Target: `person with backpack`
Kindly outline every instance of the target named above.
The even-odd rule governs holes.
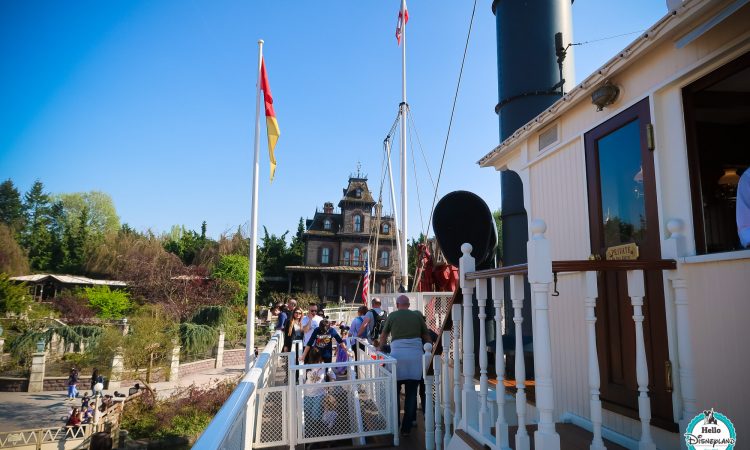
[[[78,372],[76,368],[71,368],[69,376],[67,381],[68,393],[68,397],[67,395],[68,400],[72,400],[76,398],[78,394],[77,385],[79,380],[79,376]]]
[[[381,309],[381,300],[376,297],[372,299],[372,308],[367,313],[359,329],[359,337],[368,339],[371,344],[378,346],[378,340],[383,328],[383,326],[388,315],[385,311]]]

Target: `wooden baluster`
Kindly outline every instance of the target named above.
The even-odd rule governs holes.
[[[522,275],[510,275],[510,291],[512,303],[514,309],[515,339],[515,374],[517,391],[516,394],[516,408],[518,425],[518,429],[515,438],[516,450],[530,450],[530,439],[526,426],[526,404],[525,381],[525,368],[522,325],[523,321],[522,311],[524,300],[524,281]]]
[[[650,425],[651,415],[651,407],[648,392],[648,371],[643,328],[644,317],[642,308],[644,304],[645,291],[644,278],[644,274],[642,270],[627,271],[628,296],[629,294],[633,308],[633,318],[635,325],[636,349],[636,374],[639,393],[638,402],[642,433],[639,443],[639,450],[655,450],[656,448],[651,435]]]
[[[453,432],[458,429],[461,421],[462,409],[461,386],[461,367],[460,363],[461,359],[460,351],[461,319],[462,311],[460,303],[452,306],[453,338],[453,381],[454,385],[453,398],[454,402],[453,417]]]
[[[595,308],[598,295],[597,273],[589,271],[584,273],[585,301],[585,319],[587,323],[588,343],[588,372],[590,395],[590,411],[593,430],[593,439],[589,450],[605,450],[606,448],[602,439],[602,406],[600,398],[600,373],[597,352],[596,332],[595,325],[596,321]]]
[[[466,274],[475,271],[475,261],[471,254],[472,248],[471,244],[465,243],[460,247],[463,254],[459,261],[460,269],[460,280],[463,297],[463,329],[462,333],[463,347],[463,369],[462,428],[465,430],[469,428],[469,423],[471,416],[476,417],[477,406],[474,385],[474,369],[475,365],[474,356],[474,338],[473,315],[473,288],[472,283],[466,280]]]
[[[435,406],[434,410],[435,430],[434,434],[435,442],[435,450],[441,450],[443,447],[443,441],[444,437],[442,428],[443,424],[442,413],[443,409],[441,404],[442,394],[442,363],[441,358],[438,354],[433,357],[434,387],[435,396],[434,401]],[[429,395],[428,391],[425,395]]]
[[[479,414],[479,432],[484,435],[490,435],[490,418],[489,407],[487,402],[488,392],[488,379],[487,368],[488,364],[487,353],[486,321],[487,285],[487,279],[475,279],[477,301],[479,311],[478,315],[479,321],[479,365],[480,369]]]
[[[496,388],[497,416],[495,426],[496,448],[503,450],[509,449],[508,426],[505,416],[505,389],[503,381],[505,380],[505,370],[504,349],[502,337],[503,333],[502,322],[502,311],[504,299],[504,277],[493,277],[491,280],[491,285],[493,301],[493,305],[495,309],[495,338],[496,346],[495,350]]]
[[[677,269],[673,271],[667,271],[666,277],[671,281],[674,299],[678,363],[676,367],[678,375],[681,408],[677,408],[681,415],[678,421],[680,430],[686,430],[689,423],[698,412],[695,392],[694,367],[688,306],[687,285],[684,270],[679,258],[685,256],[686,252],[685,248],[684,223],[678,219],[671,219],[666,226],[671,236],[665,241],[664,257],[677,260]],[[687,445],[685,440],[681,439],[681,448],[686,449]]]
[[[533,298],[533,320],[535,321],[533,329],[533,338],[534,346],[536,407],[539,412],[539,421],[538,428],[534,435],[536,449],[549,450],[560,450],[560,438],[555,430],[554,413],[554,393],[552,375],[551,340],[549,318],[549,288],[553,278],[549,243],[544,236],[546,225],[542,220],[536,219],[531,224],[532,237],[527,244],[528,266],[528,276]]]
[[[433,399],[432,392],[434,381],[433,375],[428,375],[427,366],[428,368],[431,358],[432,348],[432,344],[426,343],[423,347],[424,351],[423,358],[423,377],[425,384],[425,401],[426,399],[424,423],[425,431],[425,446],[426,450],[434,450],[435,446],[435,435],[433,409]]]
[[[451,336],[450,331],[443,331],[442,340],[443,350],[442,359],[442,373],[441,377],[442,383],[442,399],[444,422],[444,439],[443,447],[447,449],[451,436],[451,427],[453,418],[452,409],[452,395],[449,374],[449,363],[451,347]]]

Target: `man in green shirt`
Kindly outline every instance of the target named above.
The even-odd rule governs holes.
[[[430,342],[429,332],[425,322],[423,316],[416,311],[409,310],[410,303],[408,295],[400,295],[396,300],[397,311],[388,315],[380,339],[381,351],[391,336],[391,351],[390,356],[396,359],[396,372],[399,392],[402,384],[405,386],[404,407],[404,417],[401,423],[401,434],[409,435],[413,422],[416,418],[417,393],[422,374],[422,368],[423,342]],[[400,400],[398,406],[400,411]]]

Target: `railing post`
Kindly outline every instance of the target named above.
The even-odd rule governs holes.
[[[686,254],[685,248],[684,223],[678,219],[673,219],[668,222],[667,227],[671,237],[665,241],[664,257],[675,259],[677,263],[677,269],[673,271],[667,271],[667,277],[671,283],[673,291],[675,310],[677,346],[678,363],[677,368],[679,380],[681,406],[678,410],[680,416],[678,421],[680,430],[686,430],[689,423],[697,413],[695,389],[693,353],[690,338],[691,334],[688,305],[687,284],[683,266],[679,259]],[[681,439],[681,448],[686,450],[687,446],[685,439]]]
[[[442,392],[442,363],[440,355],[436,355],[433,359],[434,385],[435,396],[434,401],[435,406],[434,410],[435,412],[434,416],[435,422],[435,447],[437,450],[441,450],[443,446],[443,439],[444,439],[442,427],[443,425],[441,401],[443,395]],[[428,402],[432,403],[429,399]]]
[[[502,337],[503,334],[501,318],[504,299],[504,277],[493,277],[491,280],[491,285],[493,304],[495,311],[495,353],[496,389],[497,415],[495,426],[496,447],[501,450],[509,449],[508,425],[505,416],[505,388],[504,384],[505,376],[505,370],[504,349]]]
[[[442,402],[442,406],[444,423],[444,430],[443,447],[447,449],[451,436],[451,427],[453,418],[452,411],[452,395],[449,374],[449,363],[451,347],[451,336],[450,331],[443,331],[441,342],[443,346],[442,361],[442,373],[441,377],[443,394],[441,398]]]
[[[545,450],[560,450],[560,438],[555,430],[554,411],[554,393],[552,377],[552,365],[549,314],[549,286],[553,279],[550,248],[549,243],[544,236],[547,227],[543,220],[537,219],[531,223],[532,238],[527,242],[528,268],[528,276],[533,298],[534,337],[536,406],[539,412],[539,420],[538,429],[534,434],[535,448]]]
[[[588,372],[590,395],[590,411],[593,430],[593,439],[589,450],[606,450],[602,437],[602,406],[600,398],[600,373],[598,361],[595,322],[596,324],[595,308],[598,295],[597,272],[590,271],[584,273],[585,301],[585,319],[587,323],[588,343]]]
[[[516,408],[518,425],[518,429],[515,438],[516,450],[530,450],[530,439],[526,426],[526,406],[525,379],[525,366],[522,325],[523,321],[522,311],[524,300],[524,281],[522,275],[510,275],[510,293],[514,311],[515,337],[515,370],[516,386],[517,390],[516,395]]]
[[[461,357],[459,349],[460,348],[461,322],[461,305],[456,304],[452,306],[453,346],[453,385],[454,389],[453,393],[454,405],[453,432],[458,429],[462,418],[461,373],[461,364],[460,366]]]
[[[488,361],[487,356],[486,317],[486,306],[488,294],[487,289],[487,279],[482,278],[475,280],[476,290],[476,295],[478,304],[479,332],[479,354],[480,382],[479,399],[480,403],[479,414],[479,432],[484,435],[490,435],[490,418],[489,409],[487,401],[488,393],[488,376],[487,371]]]
[[[428,450],[434,450],[435,446],[435,427],[433,411],[433,398],[432,393],[434,385],[434,379],[433,375],[428,375],[428,369],[432,355],[432,344],[426,342],[423,347],[424,353],[422,358],[423,366],[423,377],[425,384],[425,399],[426,401],[424,414],[425,440],[425,448]]]
[[[643,270],[632,270],[627,272],[628,295],[630,296],[633,309],[633,318],[635,325],[636,351],[636,375],[639,393],[638,403],[639,407],[639,416],[641,423],[642,434],[639,443],[639,450],[655,450],[656,448],[651,435],[650,425],[651,415],[651,407],[648,392],[648,371],[643,328],[644,315],[642,309],[644,302],[645,292],[644,275]]]
[[[463,429],[468,429],[470,417],[472,416],[476,417],[477,406],[475,401],[476,397],[474,386],[474,340],[473,317],[473,288],[472,283],[466,280],[466,274],[475,271],[475,260],[471,255],[472,247],[470,243],[465,243],[460,247],[463,254],[459,261],[460,271],[460,281],[463,297],[463,372],[463,394],[462,405],[463,409],[462,413]]]

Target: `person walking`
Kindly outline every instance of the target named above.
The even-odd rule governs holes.
[[[281,311],[278,317],[278,319],[275,330],[284,330],[286,326],[286,322],[291,318],[293,312],[297,306],[297,301],[294,299],[290,299],[288,303],[281,306]]]
[[[101,377],[100,378],[99,372],[97,368],[94,368],[92,374],[90,382],[90,390],[92,393],[92,395],[95,395],[95,391],[94,387],[99,381]]]
[[[68,400],[72,400],[76,398],[78,393],[77,390],[77,386],[79,379],[79,377],[77,369],[73,367],[70,372],[67,382],[68,390],[68,397],[67,395]]]
[[[379,347],[381,351],[385,347],[389,337],[391,338],[390,348],[391,348],[390,356],[397,360],[396,367],[397,388],[400,393],[401,386],[405,387],[404,403],[404,415],[401,421],[401,433],[405,436],[409,436],[412,426],[412,422],[416,419],[417,395],[420,381],[422,377],[422,359],[423,351],[422,342],[430,342],[430,335],[423,317],[418,312],[409,310],[410,302],[409,297],[401,294],[396,300],[396,310],[387,317],[381,334],[379,338]],[[400,412],[400,395],[398,408]]]
[[[373,345],[378,346],[378,340],[382,331],[382,327],[388,315],[381,307],[381,300],[377,297],[372,299],[372,308],[365,315],[362,323],[359,328],[358,337],[365,338]]]
[[[302,340],[304,336],[302,329],[302,317],[303,313],[301,309],[296,306],[291,313],[290,317],[286,322],[283,330],[284,334],[284,338],[283,351],[286,352],[291,351],[293,341],[298,340]]]
[[[307,342],[303,353],[300,358],[300,361],[304,361],[310,351],[311,348],[316,348],[320,353],[324,363],[328,363],[332,362],[332,358],[333,350],[332,343],[334,339],[337,341],[338,345],[343,345],[343,341],[335,329],[331,327],[327,318],[320,321],[319,327],[312,333],[310,338]]]

